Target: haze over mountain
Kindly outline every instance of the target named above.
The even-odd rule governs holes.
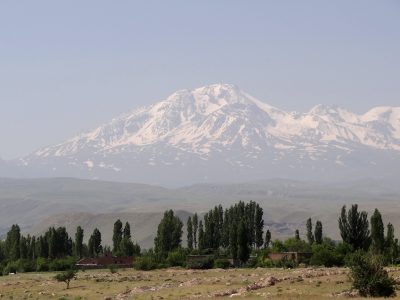
[[[169,185],[181,185],[200,182],[221,182],[253,180],[274,177],[313,179],[334,179],[370,177],[389,178],[394,177],[400,167],[400,107],[376,107],[361,115],[336,106],[316,106],[306,113],[287,112],[269,105],[251,96],[236,86],[228,84],[215,84],[191,90],[179,90],[164,100],[148,107],[143,107],[118,117],[94,130],[80,134],[62,143],[42,148],[18,160],[0,164],[0,174],[4,176],[39,176],[52,177],[67,176]]]
[[[369,180],[349,181],[332,183],[310,182],[277,179],[230,184],[200,184],[179,188],[166,188],[148,185],[62,178],[50,179],[0,179],[0,238],[4,237],[10,226],[16,222],[21,226],[23,232],[37,235],[47,230],[49,226],[65,226],[70,234],[74,236],[77,226],[83,226],[86,240],[95,227],[101,230],[103,243],[111,245],[113,223],[119,218],[124,222],[130,221],[134,239],[146,248],[153,246],[154,236],[165,209],[174,209],[185,224],[188,216],[195,212],[201,214],[207,211],[215,205],[221,204],[225,207],[239,201],[257,201],[264,210],[265,229],[271,229],[274,238],[282,238],[294,235],[294,230],[299,229],[301,234],[305,234],[305,221],[310,217],[320,220],[324,223],[324,232],[332,238],[339,239],[337,220],[342,205],[356,203],[371,214],[377,206],[384,215],[386,222],[391,222],[397,229],[400,225],[399,211],[400,187],[398,178],[390,181]]]

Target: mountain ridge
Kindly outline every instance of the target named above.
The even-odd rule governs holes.
[[[287,112],[258,100],[232,84],[215,84],[191,90],[185,89],[177,91],[164,100],[149,106],[140,108],[119,116],[108,123],[74,137],[60,144],[42,148],[14,162],[19,168],[19,174],[24,173],[33,176],[80,176],[97,179],[125,180],[160,184],[171,181],[171,174],[177,177],[176,182],[188,183],[214,181],[221,177],[227,180],[238,180],[264,178],[272,175],[292,178],[302,178],[303,173],[316,173],[312,177],[318,178],[332,174],[336,178],[357,176],[366,172],[382,177],[393,175],[391,165],[399,166],[400,150],[400,107],[376,107],[361,115],[337,106],[317,105],[307,113]],[[138,168],[143,174],[138,175]],[[188,176],[189,172],[197,173]]]

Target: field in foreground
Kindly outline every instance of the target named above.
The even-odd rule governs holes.
[[[110,270],[92,270],[78,273],[77,279],[72,281],[70,289],[66,290],[66,285],[53,280],[55,273],[28,273],[0,277],[0,298],[5,299],[97,299],[199,299],[234,296],[238,298],[244,297],[248,299],[266,298],[277,299],[330,299],[334,297],[345,299],[346,295],[342,292],[350,290],[350,282],[348,281],[347,270],[342,268],[301,268],[292,270],[272,269],[264,269],[260,269],[202,270],[169,269],[144,272],[131,269],[119,270],[115,273],[111,273]],[[400,268],[390,269],[390,275],[396,278],[400,276]],[[399,294],[395,299],[400,299],[400,292]]]

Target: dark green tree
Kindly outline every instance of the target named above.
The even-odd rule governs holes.
[[[122,240],[123,234],[123,225],[121,221],[121,220],[118,219],[114,224],[113,231],[113,251],[114,255],[118,255],[120,254],[119,251],[120,244]]]
[[[398,258],[399,254],[399,248],[398,241],[395,237],[394,232],[394,228],[392,224],[388,222],[387,228],[387,232],[385,240],[385,255],[387,258],[389,262],[393,264],[395,259]]]
[[[192,219],[189,215],[187,222],[187,245],[190,250],[194,249],[193,248],[193,228]]]
[[[20,250],[20,258],[25,259],[29,258],[28,257],[28,242],[26,237],[22,236],[20,238],[20,246],[19,244]]]
[[[72,270],[68,270],[66,271],[65,271],[56,275],[54,278],[55,279],[60,282],[65,282],[67,287],[65,288],[69,289],[70,283],[71,280],[76,278],[76,271]]]
[[[254,223],[255,229],[255,244],[257,249],[258,249],[263,246],[264,241],[263,238],[263,230],[264,226],[263,213],[263,209],[258,205],[260,204],[256,204],[255,209],[255,225]]]
[[[196,212],[193,216],[192,220],[193,234],[193,240],[194,248],[197,249],[197,244],[198,238],[197,240],[198,226],[198,216]]]
[[[132,239],[130,226],[129,222],[126,222],[123,232],[123,236],[119,246],[119,252],[118,254],[122,256],[133,256],[138,254],[140,253],[140,247],[139,249],[139,253],[138,252],[137,247],[138,246],[133,243]]]
[[[300,240],[300,234],[298,229],[296,229],[295,234],[295,238],[296,240]]]
[[[101,242],[102,242],[101,235],[100,231],[96,228],[95,228],[92,234],[89,239],[88,248],[90,256],[92,256],[92,257],[96,256],[96,257],[100,255],[102,251],[102,247]]]
[[[307,235],[306,233],[308,243],[311,245],[314,243],[314,238],[313,231],[312,220],[313,219],[309,218],[306,223],[306,225]]]
[[[182,232],[183,223],[181,221],[177,216],[175,216],[173,210],[165,211],[163,218],[158,226],[157,235],[155,239],[155,250],[158,255],[165,258],[169,252],[181,246]]]
[[[84,230],[80,227],[82,226],[78,226],[76,231],[75,238],[75,253],[78,258],[82,258],[83,256],[83,244]]]
[[[269,229],[268,229],[266,233],[265,238],[264,248],[267,248],[265,249],[269,248],[271,241],[271,233]]]
[[[376,209],[371,217],[371,247],[372,251],[376,254],[380,254],[383,253],[385,245],[384,229],[384,225],[382,219],[382,217],[378,209]]]
[[[322,244],[323,240],[323,227],[321,222],[319,221],[317,221],[315,227],[314,238],[315,236],[315,243],[318,244]]]
[[[232,223],[230,227],[229,246],[230,253],[233,259],[236,260],[238,257],[238,228],[236,223]],[[246,237],[246,243],[247,241],[247,235]]]
[[[347,213],[346,206],[342,206],[341,214],[338,221],[340,233],[343,241],[344,242],[352,246],[354,250],[362,249],[367,250],[370,244],[370,235],[368,217],[367,213],[365,211],[359,212],[357,204],[354,204]]]
[[[247,259],[248,261],[250,255],[250,251],[248,239],[248,229],[246,226],[245,221],[241,220],[238,227],[238,231],[237,235],[238,241],[237,240],[238,246],[238,250],[237,252],[238,258],[242,264],[247,262]]]
[[[199,230],[198,237],[198,249],[200,250],[204,250],[205,248],[204,234],[203,223],[201,219],[199,222],[199,227],[198,232]]]
[[[6,257],[11,260],[16,260],[20,258],[20,238],[21,240],[20,227],[16,224],[14,224],[8,232],[7,235],[5,243],[5,247]]]

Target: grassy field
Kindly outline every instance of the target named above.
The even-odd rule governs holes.
[[[72,281],[68,291],[65,284],[57,282],[53,279],[55,273],[33,273],[19,274],[0,277],[0,299],[121,299],[203,299],[208,298],[231,297],[251,299],[264,298],[277,299],[330,299],[334,297],[345,299],[347,295],[341,295],[341,293],[350,289],[350,283],[348,279],[347,270],[342,268],[314,268],[301,268],[292,270],[272,269],[260,269],[204,270],[167,269],[146,272],[129,269],[122,269],[113,274],[108,270],[92,270],[78,273],[77,279]],[[396,278],[400,276],[400,268],[390,270],[390,274]],[[400,294],[395,299],[400,299]]]

